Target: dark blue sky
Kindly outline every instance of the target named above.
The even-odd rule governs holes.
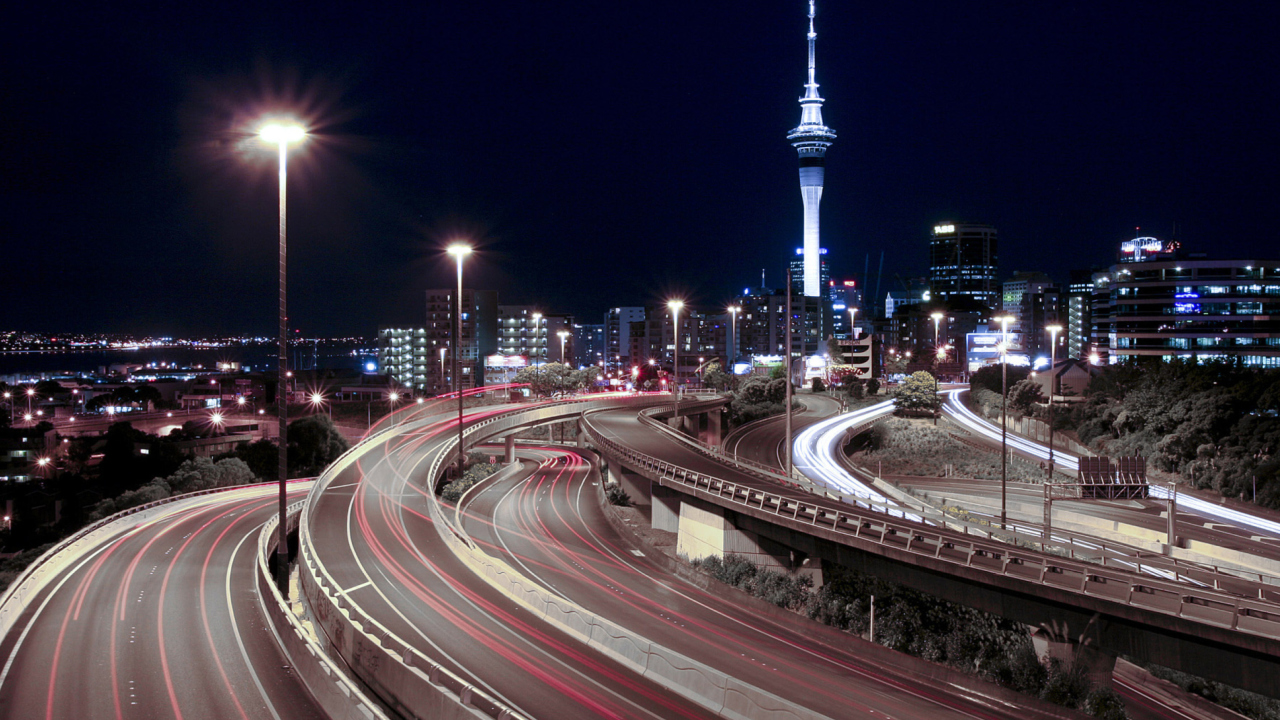
[[[4,330],[274,333],[276,244],[274,156],[241,142],[250,119],[264,109],[296,107],[311,119],[318,135],[292,159],[290,192],[291,324],[310,334],[372,334],[379,325],[420,322],[423,289],[449,284],[453,275],[438,250],[455,233],[474,237],[482,252],[468,263],[468,285],[497,289],[503,302],[539,304],[595,323],[608,305],[653,303],[675,293],[711,308],[758,279],[762,267],[775,283],[802,230],[796,156],[784,134],[797,123],[805,73],[805,3],[417,3],[369,9],[350,3],[172,6],[143,10],[60,4],[11,12],[0,46],[6,72],[0,77],[0,209],[7,260],[0,295]],[[944,218],[992,223],[1000,229],[1002,274],[1038,268],[1053,273],[1110,262],[1117,243],[1138,227],[1215,255],[1275,257],[1280,55],[1274,37],[1280,13],[1274,4],[824,2],[818,5],[818,71],[826,121],[840,135],[828,155],[821,230],[837,278],[856,273],[886,252],[882,292],[895,286],[894,275],[923,275],[928,228]]]

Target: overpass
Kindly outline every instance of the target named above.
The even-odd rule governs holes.
[[[1092,644],[1108,653],[1128,655],[1273,696],[1280,696],[1280,606],[1275,587],[1191,564],[1177,564],[1158,556],[1128,555],[1114,546],[1076,544],[1074,537],[1066,549],[1053,539],[1018,531],[1003,532],[919,516],[873,499],[857,498],[827,490],[801,487],[795,480],[731,461],[680,433],[670,432],[660,418],[637,418],[635,414],[615,411],[587,414],[583,424],[589,439],[633,492],[648,493],[654,526],[678,532],[680,545],[693,555],[737,551],[770,564],[813,567],[814,560],[831,562],[899,582],[925,592],[1034,626],[1057,622],[1079,633],[1088,627]]]

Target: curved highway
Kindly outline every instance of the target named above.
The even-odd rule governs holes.
[[[576,450],[548,447],[523,451],[534,459],[520,475],[485,484],[464,498],[463,528],[487,552],[501,557],[544,587],[592,611],[612,618],[632,631],[804,707],[832,718],[854,715],[872,717],[1004,718],[1034,716],[1036,711],[1019,708],[880,665],[866,655],[866,642],[791,613],[765,612],[699,588],[675,576],[657,559],[648,556],[628,538],[618,534],[603,515],[597,467]],[[623,413],[610,413],[602,423],[629,422]]]
[[[278,486],[272,483],[172,501],[161,516],[109,538],[68,566],[33,602],[0,646],[0,714],[9,718],[67,718],[211,720],[315,720],[323,717],[303,686],[287,670],[288,664],[269,630],[255,589],[257,536],[262,525],[278,511]],[[308,491],[311,482],[293,483],[289,494],[296,501]]]
[[[428,516],[423,476],[429,459],[456,436],[456,416],[402,436],[393,433],[387,441],[373,444],[321,494],[311,500],[317,557],[321,557],[348,599],[375,617],[395,635],[509,707],[529,717],[708,718],[711,712],[645,679],[550,628],[476,576],[443,541]],[[470,411],[467,422],[510,408],[495,410],[483,408]]]

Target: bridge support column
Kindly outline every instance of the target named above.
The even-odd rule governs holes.
[[[705,413],[705,429],[700,438],[705,443],[714,447],[720,447],[723,441],[723,414],[718,408]]]
[[[694,560],[714,555],[722,557],[727,554],[737,555],[764,567],[811,576],[817,588],[823,581],[821,561],[804,553],[737,527],[734,512],[688,496],[681,497],[678,532],[677,553]]]
[[[651,505],[652,501],[651,483],[647,478],[626,469],[620,464],[613,461],[608,461],[607,466],[611,481],[618,483],[630,498],[633,505]]]
[[[515,435],[514,433],[505,437],[505,449],[504,462],[509,465],[516,462],[515,451]]]
[[[651,495],[652,499],[651,512],[651,527],[654,529],[678,533],[681,515],[682,499],[682,494],[659,484],[651,484]]]

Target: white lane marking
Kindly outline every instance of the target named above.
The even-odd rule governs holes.
[[[540,644],[533,641],[508,626],[457,589],[455,578],[447,577],[429,562],[426,556],[409,534],[404,517],[405,503],[398,503],[396,516],[414,554],[425,569],[427,569],[477,614],[472,617],[483,617],[526,647],[531,654],[542,656],[562,669],[566,674],[580,678],[603,694],[614,697],[618,702],[624,703],[643,715],[660,720],[660,716],[618,691],[570,665],[563,659],[551,653]],[[408,478],[420,463],[432,455],[423,453],[410,467],[408,473],[396,473],[398,481],[408,484]],[[495,692],[494,695],[514,709],[530,717],[534,716]],[[442,532],[441,528],[434,528],[437,533]]]
[[[87,563],[99,554],[117,543],[121,542],[143,525],[131,531],[115,538],[110,542],[106,542],[67,573],[47,595],[22,632],[0,674],[0,688],[8,675],[19,651],[31,628],[50,602],[58,593],[63,585]]]
[[[237,644],[246,667],[267,708],[275,720],[281,720],[250,659],[237,624],[234,609],[232,605],[231,589],[232,573],[236,564],[235,560],[245,542],[252,537],[256,537],[257,532],[247,532],[233,550],[232,554],[226,569],[225,592],[228,613]],[[253,526],[254,531],[260,530],[262,525]],[[258,571],[255,558],[254,572]]]
[[[367,580],[367,581],[341,591],[340,592],[341,594],[346,595],[357,590],[372,584],[372,580]]]

